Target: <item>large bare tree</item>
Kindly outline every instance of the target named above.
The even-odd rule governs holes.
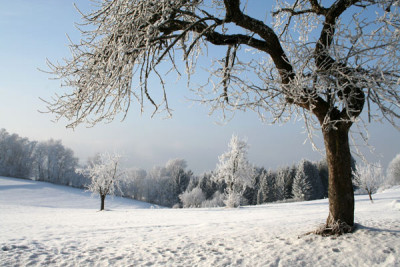
[[[294,115],[303,115],[308,129],[317,126],[322,132],[329,168],[329,214],[323,234],[339,234],[351,231],[354,224],[354,198],[351,177],[351,157],[349,143],[349,129],[358,120],[364,108],[369,119],[379,120],[385,119],[394,125],[399,117],[400,51],[400,20],[398,0],[302,0],[275,1],[275,6],[263,21],[247,11],[247,7],[259,5],[259,1],[221,0],[103,0],[94,2],[98,8],[89,14],[83,14],[82,38],[79,43],[70,45],[72,57],[59,64],[49,63],[54,75],[62,80],[63,85],[74,88],[48,102],[49,111],[70,121],[70,128],[82,123],[94,124],[103,120],[113,120],[118,113],[126,115],[131,104],[137,102],[142,108],[146,101],[154,105],[156,111],[170,112],[165,84],[165,68],[166,64],[180,75],[184,71],[189,77],[197,71],[197,58],[208,57],[208,50],[226,48],[224,55],[219,58],[211,58],[209,67],[210,75],[209,79],[194,89],[202,102],[209,104],[212,111],[219,110],[226,112],[249,109],[272,121],[284,121]],[[160,88],[148,87],[149,79],[160,79]]]

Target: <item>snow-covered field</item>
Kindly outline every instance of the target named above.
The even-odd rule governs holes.
[[[0,177],[0,266],[222,266],[400,266],[400,186],[375,195],[375,203],[371,204],[367,196],[356,196],[356,221],[359,229],[354,233],[338,237],[323,237],[304,234],[314,229],[326,219],[328,212],[327,200],[294,203],[272,204],[234,209],[219,208],[211,209],[161,209],[145,203],[119,198],[106,198],[106,211],[98,212],[99,200],[80,190],[38,182]]]

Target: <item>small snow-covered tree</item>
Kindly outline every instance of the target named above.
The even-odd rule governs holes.
[[[107,195],[114,195],[119,188],[119,181],[123,175],[119,167],[120,155],[116,154],[103,153],[98,155],[94,158],[90,160],[88,166],[83,170],[81,170],[82,173],[89,176],[92,182],[87,186],[88,191],[100,196],[101,202],[100,210],[104,210],[105,206],[105,199]]]
[[[356,183],[361,189],[366,191],[371,201],[372,202],[373,202],[372,195],[373,194],[379,189],[379,187],[383,185],[384,181],[383,171],[382,167],[380,163],[376,163],[376,164],[357,165],[354,174]]]
[[[248,162],[247,157],[248,144],[245,140],[241,140],[235,135],[233,135],[228,145],[229,150],[220,156],[213,178],[216,182],[224,182],[227,186],[226,190],[227,202],[227,206],[232,207],[239,207],[241,197],[246,187],[253,187],[252,181],[255,174],[255,168]]]
[[[389,184],[393,185],[397,185],[400,184],[400,154],[397,154],[389,164],[387,173],[388,177],[389,181],[388,179]]]

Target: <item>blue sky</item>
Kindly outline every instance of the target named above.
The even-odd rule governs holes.
[[[171,89],[170,105],[174,111],[172,119],[165,119],[163,114],[151,119],[152,110],[149,106],[141,116],[135,105],[124,122],[116,121],[109,124],[100,124],[91,129],[81,125],[76,130],[65,129],[66,121],[52,122],[54,115],[38,113],[38,110],[45,110],[45,105],[39,98],[49,99],[56,93],[63,93],[59,81],[49,80],[50,76],[37,69],[46,69],[46,58],[56,61],[69,56],[67,34],[77,41],[79,34],[73,24],[80,21],[80,16],[73,7],[73,1],[83,10],[88,10],[88,0],[16,0],[10,1],[0,0],[0,32],[1,36],[0,49],[0,127],[33,140],[61,139],[66,146],[73,149],[82,162],[88,157],[105,150],[118,152],[124,155],[126,166],[149,169],[155,165],[162,165],[170,158],[182,158],[187,160],[189,168],[196,173],[214,169],[219,155],[226,151],[228,142],[233,133],[246,138],[250,145],[249,158],[252,163],[269,168],[295,163],[304,158],[317,161],[322,158],[321,153],[312,151],[310,143],[303,144],[306,139],[302,122],[290,122],[284,125],[273,125],[263,124],[254,112],[237,113],[234,119],[223,125],[218,124],[218,117],[208,115],[208,107],[196,105],[185,99],[192,96],[183,82],[169,84]],[[367,154],[367,158],[373,161],[381,161],[384,167],[400,150],[400,133],[388,124],[372,123],[369,127],[371,136],[370,143],[376,147],[375,155]],[[321,139],[317,143],[322,144]]]

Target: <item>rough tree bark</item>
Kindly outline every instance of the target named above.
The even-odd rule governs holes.
[[[329,213],[325,227],[320,234],[326,234],[330,233],[339,234],[350,232],[354,225],[354,196],[352,182],[351,155],[349,145],[348,133],[349,129],[347,125],[340,124],[336,129],[331,129],[323,132],[329,173],[329,189],[328,193],[329,197]]]

